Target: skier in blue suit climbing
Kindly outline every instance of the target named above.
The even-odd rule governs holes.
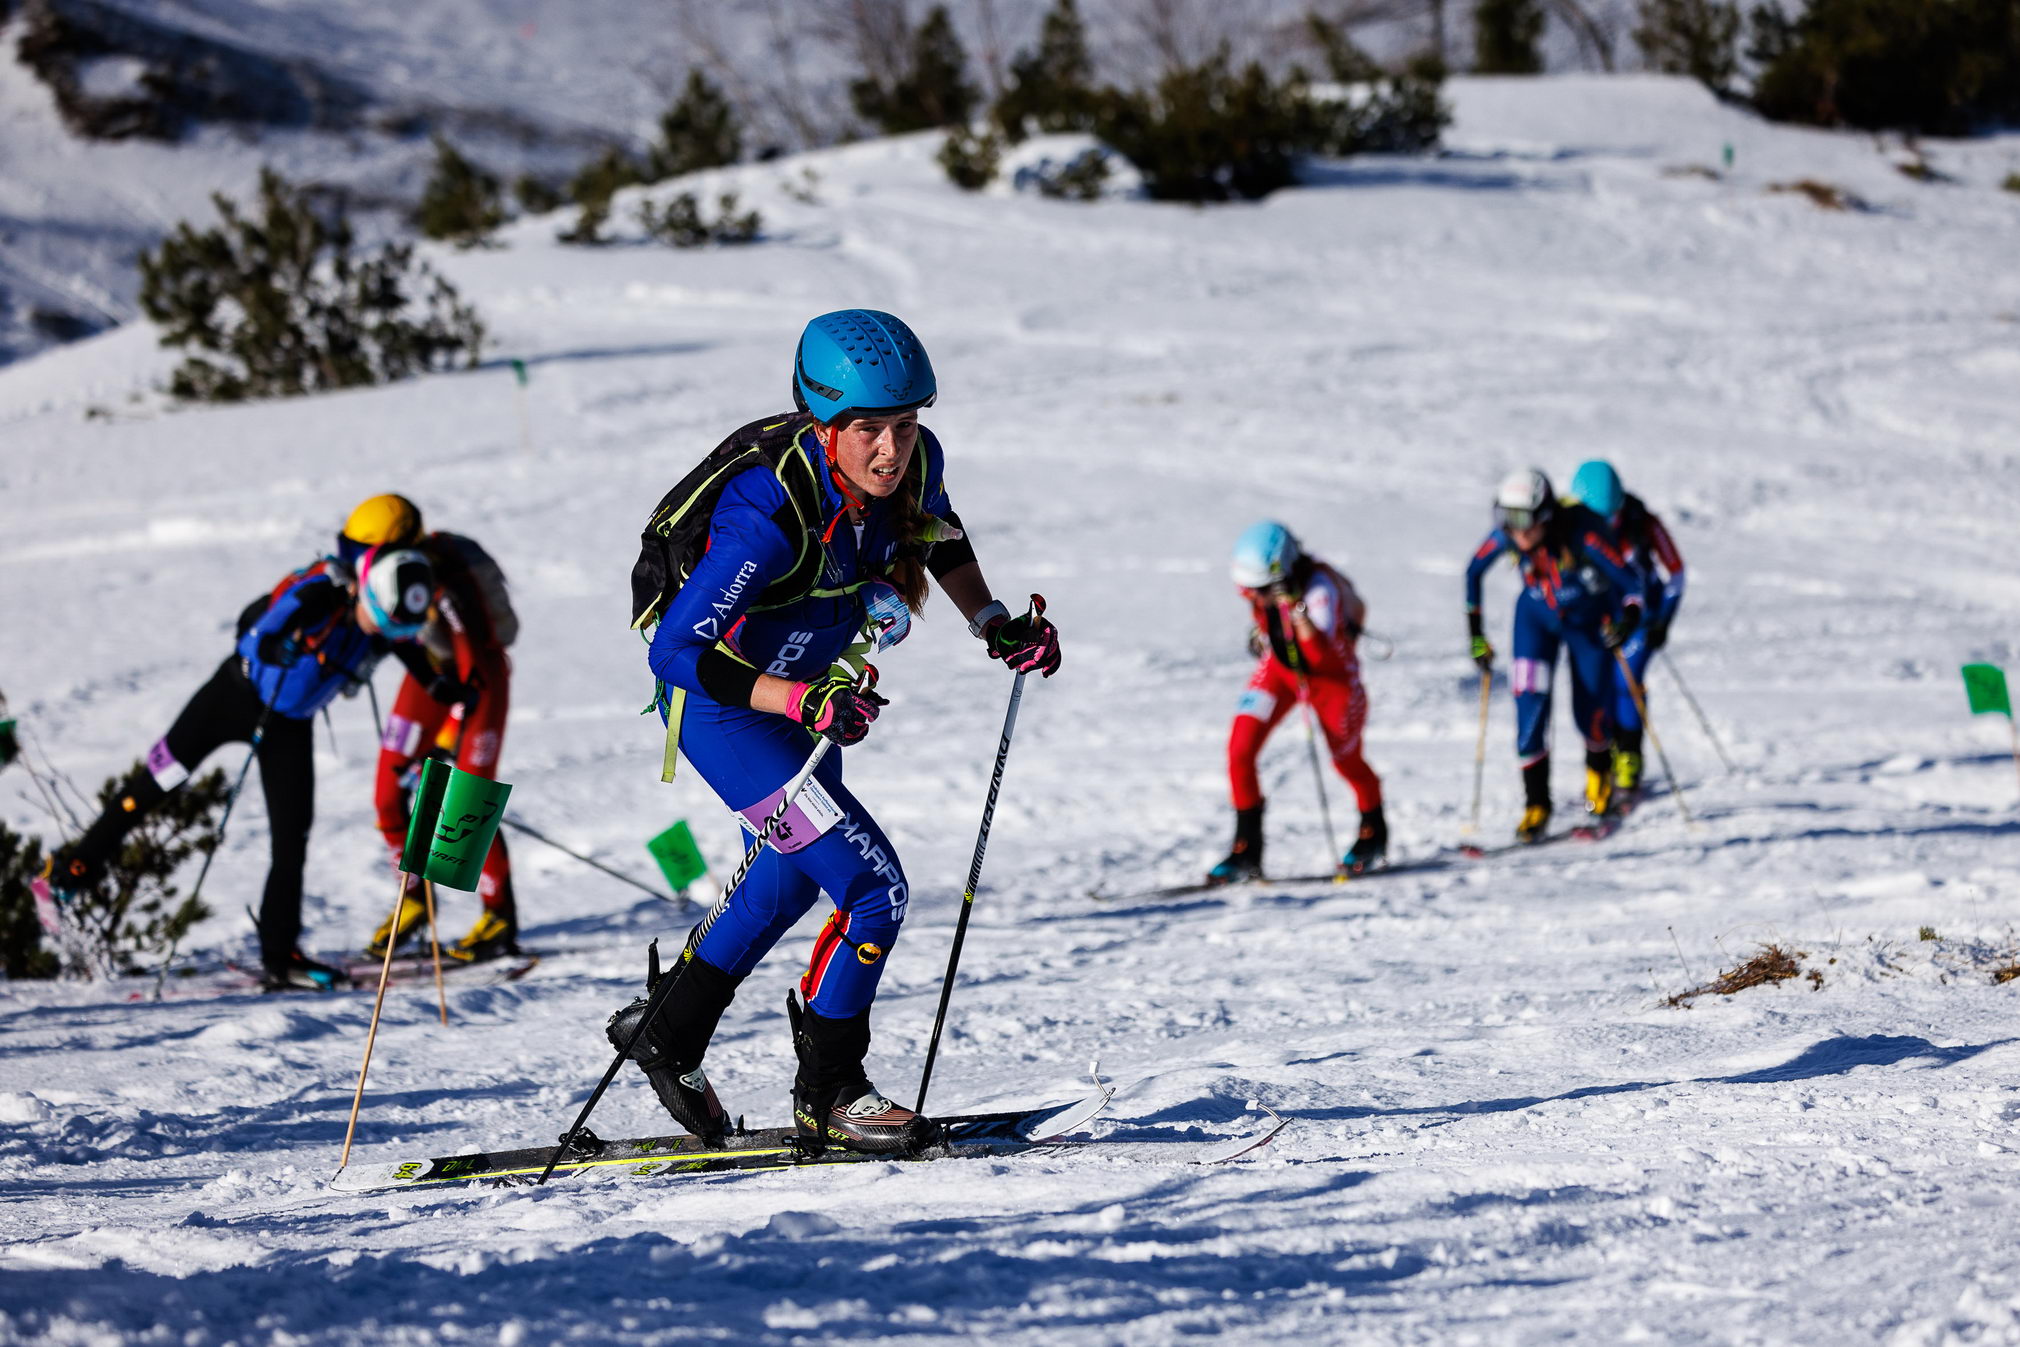
[[[904,322],[885,312],[847,309],[815,318],[800,337],[792,379],[797,410],[738,429],[702,464],[729,463],[706,524],[706,548],[667,598],[657,573],[644,590],[638,626],[659,618],[649,653],[671,742],[755,837],[821,734],[847,746],[865,738],[886,701],[843,659],[865,634],[881,650],[903,638],[933,579],[960,611],[988,654],[1014,670],[1052,674],[1060,665],[1057,631],[1038,609],[1016,616],[994,598],[947,495],[942,445],[918,420],[938,391],[928,353]],[[829,753],[719,918],[696,928],[674,977],[680,979],[632,1052],[675,1121],[706,1141],[720,1140],[729,1120],[700,1066],[710,1038],[742,979],[825,892],[835,908],[815,942],[794,1012],[799,1067],[793,1090],[795,1125],[812,1145],[907,1152],[932,1142],[933,1124],[880,1094],[865,1074],[871,1003],[906,913],[910,889],[897,849],[844,781],[840,754]],[[609,1034],[620,1047],[644,1010],[643,998],[612,1017]]]
[[[1524,585],[1515,607],[1509,685],[1517,704],[1518,742],[1526,805],[1515,834],[1520,843],[1542,839],[1552,812],[1549,784],[1550,721],[1554,667],[1561,646],[1571,674],[1573,710],[1586,745],[1586,808],[1593,816],[1605,816],[1612,800],[1610,699],[1614,650],[1641,624],[1643,600],[1641,577],[1624,562],[1602,519],[1580,506],[1559,504],[1546,475],[1533,469],[1510,473],[1497,490],[1494,528],[1474,552],[1464,582],[1471,655],[1484,674],[1491,672],[1495,652],[1484,634],[1481,606],[1483,576],[1502,555],[1513,553]]]

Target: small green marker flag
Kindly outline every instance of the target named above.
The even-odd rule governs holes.
[[[523,359],[513,358],[510,363],[519,387],[524,388],[529,384],[529,375],[527,366]]]
[[[444,886],[474,892],[513,787],[468,773],[433,758],[425,764],[400,862],[400,869]]]
[[[684,819],[648,841],[646,845],[672,887],[678,891],[684,891],[695,881],[707,873],[707,866]]]
[[[1979,663],[1964,665],[1961,670],[1972,714],[1997,713],[2012,717],[2013,713],[2005,673],[1999,666]]]

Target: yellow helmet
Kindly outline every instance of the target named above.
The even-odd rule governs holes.
[[[405,546],[418,540],[422,533],[422,517],[419,508],[404,496],[389,493],[372,497],[359,504],[349,515],[341,532],[345,538],[368,547],[383,546]]]

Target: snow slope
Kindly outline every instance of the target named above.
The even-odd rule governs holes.
[[[329,1194],[369,998],[131,1000],[139,984],[0,987],[0,1340],[25,1342],[852,1341],[1163,1342],[1183,1334],[1333,1342],[2019,1342],[2020,1034],[1992,967],[2016,958],[2015,780],[2001,727],[1965,717],[1956,664],[2015,660],[2020,585],[2002,548],[2020,511],[2020,198],[1995,190],[2020,141],[1930,146],[1951,184],[1910,182],[1871,140],[1762,127],[1672,80],[1460,81],[1451,157],[1339,164],[1315,187],[1219,210],[963,197],[938,178],[931,138],[865,144],[721,175],[766,211],[768,241],[740,251],[561,250],[531,221],[500,251],[442,258],[499,333],[499,357],[479,372],[290,405],[166,412],[145,388],[161,359],[135,327],[0,371],[0,679],[40,750],[87,785],[132,761],[219,658],[238,605],[318,547],[358,496],[397,487],[502,558],[525,620],[504,771],[526,820],[617,865],[645,868],[642,838],[688,816],[720,869],[734,864],[728,822],[692,779],[661,787],[642,657],[622,611],[635,528],[663,488],[728,427],[782,406],[791,339],[812,312],[861,302],[905,313],[934,351],[952,488],[999,592],[1044,591],[1066,637],[1065,671],[1028,692],[933,1096],[947,1110],[1068,1100],[1094,1057],[1120,1087],[1107,1134],[1204,1142],[1250,1129],[1264,1104],[1295,1120],[1267,1151],[1223,1168],[1086,1155],[356,1199]],[[1459,579],[1499,473],[1534,461],[1557,473],[1602,454],[1670,518],[1694,572],[1673,654],[1743,770],[1727,777],[1663,674],[1653,710],[1698,826],[1660,794],[1609,841],[1330,884],[1148,902],[1128,894],[1195,876],[1226,844],[1222,736],[1247,664],[1223,556],[1244,524],[1274,513],[1356,578],[1395,657],[1368,665],[1371,759],[1386,778],[1397,853],[1428,858],[1458,837],[1470,794],[1475,680],[1462,652]],[[558,1132],[606,1060],[601,1023],[635,988],[647,938],[679,939],[683,915],[516,837],[532,977],[454,991],[446,1030],[421,991],[390,996],[360,1139],[374,1157],[536,1141]],[[940,602],[884,672],[894,703],[849,770],[903,851],[916,901],[879,1001],[872,1074],[897,1097],[913,1092],[1007,689]],[[306,940],[325,952],[360,944],[391,899],[369,814],[369,713],[347,702],[323,757]],[[812,923],[749,980],[709,1060],[731,1109],[779,1119],[791,1061],[780,1007]],[[1290,725],[1269,753],[1271,866],[1301,873],[1327,859],[1302,744]],[[256,797],[220,855],[195,953],[238,952],[265,865]],[[1822,976],[1670,1009],[1661,1000],[1741,960],[1777,940]],[[1489,834],[1511,825],[1518,801],[1507,701],[1496,699],[1485,798]],[[606,1136],[659,1129],[649,1092],[627,1075],[596,1117]],[[1842,185],[1871,209],[1830,213],[1767,186],[1808,176]],[[10,824],[50,832],[17,768],[0,803]],[[1504,632],[1512,584],[1490,587],[1489,630]],[[784,193],[804,164],[818,174],[817,206]],[[532,368],[522,411],[505,356]]]

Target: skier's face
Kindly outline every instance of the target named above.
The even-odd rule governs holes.
[[[898,490],[917,444],[919,425],[915,410],[889,415],[851,419],[840,424],[835,435],[835,454],[839,471],[855,490],[867,497],[888,497]]]
[[[1521,529],[1510,529],[1509,536],[1517,548],[1525,552],[1533,550],[1541,543],[1544,533],[1544,527],[1540,522]]]

